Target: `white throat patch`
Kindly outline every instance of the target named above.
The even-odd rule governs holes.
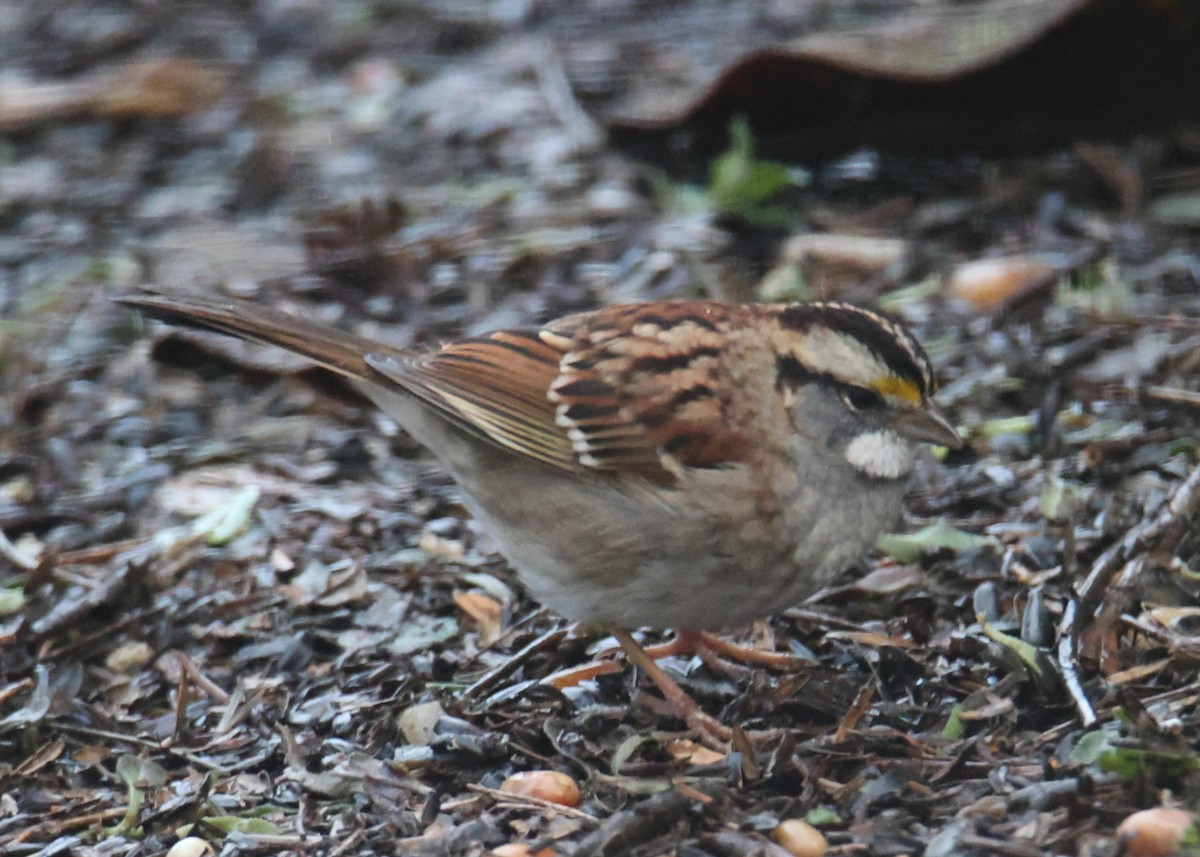
[[[914,456],[911,444],[895,432],[885,429],[860,434],[845,449],[845,459],[850,465],[869,477],[884,479],[895,479],[908,474],[912,470],[914,463]]]

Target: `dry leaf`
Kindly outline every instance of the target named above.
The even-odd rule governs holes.
[[[478,624],[482,645],[489,645],[500,637],[502,630],[503,607],[499,602],[487,595],[479,592],[456,592],[453,597],[456,604]]]

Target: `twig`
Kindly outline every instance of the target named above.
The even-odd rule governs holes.
[[[539,652],[555,648],[567,635],[566,629],[556,628],[538,637],[495,667],[486,672],[463,692],[465,699],[475,699],[509,676],[531,657]]]
[[[1008,857],[1042,857],[1046,852],[1035,843],[1016,840],[1012,841],[984,837],[963,833],[956,838],[956,844],[965,848],[979,849],[989,853],[1004,855]]]
[[[141,738],[137,736],[55,721],[54,728],[58,731],[90,737],[101,738],[141,747],[148,750],[165,753],[174,756],[197,766],[213,772],[231,773],[230,766],[216,764],[186,751],[166,745],[160,742]]]
[[[206,676],[188,655],[180,650],[175,650],[175,654],[182,672],[188,675],[192,682],[219,704],[228,705],[231,699],[231,695]]]
[[[1195,407],[1200,407],[1200,392],[1163,386],[1147,386],[1143,391],[1146,396],[1155,399]]]
[[[355,831],[340,844],[330,853],[329,857],[341,857],[341,855],[346,854],[363,842],[366,837],[366,832],[360,829]]]
[[[594,824],[599,824],[600,820],[594,816],[581,810],[551,801],[527,795],[520,795],[500,790],[469,783],[466,788],[470,791],[490,796],[503,803],[524,808],[546,810]]]
[[[1135,553],[1156,542],[1175,541],[1166,549],[1172,549],[1182,536],[1190,519],[1200,515],[1200,467],[1196,467],[1154,518],[1130,529],[1124,538],[1108,548],[1093,564],[1091,572],[1078,590],[1081,617],[1090,617],[1102,601],[1112,579]],[[1069,628],[1064,620],[1063,629]]]
[[[1076,627],[1076,617],[1079,609],[1077,601],[1073,599],[1067,603],[1063,617],[1057,650],[1057,661],[1066,688],[1072,699],[1079,714],[1081,723],[1084,728],[1089,728],[1097,722],[1096,714],[1083,688],[1077,669],[1077,660],[1078,652]]]
[[[1096,714],[1083,689],[1077,670],[1078,640],[1103,602],[1114,578],[1123,570],[1122,581],[1130,584],[1144,564],[1138,561],[1137,554],[1150,549],[1173,550],[1182,538],[1191,519],[1200,514],[1200,467],[1196,467],[1154,517],[1130,529],[1125,536],[1102,553],[1095,561],[1087,578],[1077,590],[1079,597],[1068,602],[1059,627],[1057,658],[1068,691],[1072,697],[1084,728],[1097,722]]]
[[[67,831],[82,828],[86,828],[99,823],[123,817],[126,813],[124,806],[70,817],[60,821],[52,820],[27,828],[13,838],[5,840],[0,840],[0,844],[4,849],[4,853],[9,853],[7,849],[35,837],[41,837],[44,831],[45,836],[57,838]]]
[[[330,843],[324,836],[306,836],[282,834],[258,834],[234,833],[229,836],[229,843],[240,849],[255,850],[269,850],[273,853],[281,853],[285,850],[307,851],[324,847]]]
[[[119,563],[118,568],[85,593],[59,601],[52,610],[31,624],[32,633],[38,637],[48,637],[70,626],[76,626],[91,612],[120,603],[133,586],[141,581],[140,574],[143,570],[132,562]]]

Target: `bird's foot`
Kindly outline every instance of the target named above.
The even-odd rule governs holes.
[[[715,718],[703,712],[696,701],[657,664],[653,656],[639,645],[627,631],[617,629],[613,632],[630,662],[641,669],[659,689],[663,695],[665,712],[684,721],[703,743],[713,749],[723,752],[727,752],[732,734],[730,729],[722,724]]]
[[[696,655],[717,672],[743,677],[747,669],[738,664],[747,664],[785,671],[795,671],[810,664],[805,659],[787,654],[762,650],[740,645],[706,632],[678,631],[672,639],[664,643],[642,648],[627,631],[614,630],[613,634],[629,661],[640,668],[664,695],[661,703],[653,703],[647,697],[646,704],[660,713],[683,720],[705,745],[723,752],[728,749],[732,731],[717,719],[703,712],[696,701],[655,662],[666,657]],[[598,659],[588,664],[556,672],[541,681],[560,690],[600,676],[620,672],[623,666],[615,659]],[[615,648],[601,653],[601,658],[615,653]]]
[[[717,635],[706,632],[685,632],[677,632],[672,644],[686,639],[693,648],[693,652],[709,663],[705,655],[709,654],[719,661],[731,660],[744,664],[766,667],[775,670],[787,672],[800,670],[812,665],[811,661],[789,654],[740,645]]]

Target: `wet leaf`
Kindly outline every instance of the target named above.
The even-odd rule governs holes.
[[[651,740],[650,736],[635,734],[624,739],[617,747],[613,753],[610,765],[612,775],[620,775],[623,767],[634,755],[640,747]]]
[[[910,564],[889,564],[880,566],[854,582],[854,588],[862,592],[877,595],[891,594],[921,585],[925,575],[918,566]]]

